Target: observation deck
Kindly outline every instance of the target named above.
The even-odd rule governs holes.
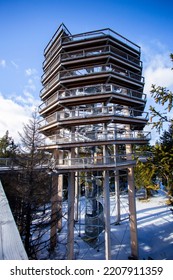
[[[142,75],[142,62],[140,58],[141,51],[139,46],[119,34],[108,28],[72,35],[68,29],[62,24],[49,42],[44,51],[44,56],[42,81],[43,87],[40,92],[40,96],[42,103],[39,107],[39,111],[42,118],[40,122],[40,132],[46,136],[42,148],[49,150],[67,150],[70,152],[75,148],[95,147],[127,145],[138,145],[147,144],[150,139],[150,133],[143,130],[148,121],[148,112],[144,111],[146,100],[146,95],[143,91],[144,83],[144,78]],[[87,156],[92,159],[92,154]]]

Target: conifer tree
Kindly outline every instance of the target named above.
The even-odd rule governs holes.
[[[152,127],[157,129],[159,133],[163,128],[164,123],[173,124],[173,118],[170,116],[169,118],[168,114],[172,111],[173,105],[173,92],[165,87],[154,85],[152,85],[152,87],[151,94],[154,99],[156,106],[150,106],[151,117],[150,120]],[[157,107],[157,103],[158,104],[162,105],[162,112],[159,111]],[[170,57],[173,62],[173,54],[170,54]]]
[[[0,158],[7,158],[12,157],[14,156],[17,149],[17,147],[14,143],[14,142],[13,138],[9,136],[9,131],[7,130],[5,134],[1,139],[0,137]]]

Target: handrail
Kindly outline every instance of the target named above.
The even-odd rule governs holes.
[[[101,64],[103,65],[89,67],[85,68],[82,68],[66,70],[59,71],[59,73],[50,81],[45,85],[40,92],[40,96],[42,96],[46,91],[50,89],[57,80],[68,79],[69,77],[84,76],[100,73],[110,72],[118,74],[120,76],[132,79],[133,80],[138,81],[144,83],[144,77],[140,75],[121,67],[117,67],[116,65],[112,64]]]
[[[109,72],[113,72],[118,74],[121,76],[129,77],[130,78],[137,81],[144,82],[144,77],[139,74],[137,74],[124,68],[117,66],[112,63],[108,64],[102,64],[98,66],[97,65],[90,67],[92,66],[85,68],[86,67],[76,69],[64,70],[59,72],[60,74],[60,79],[63,78],[67,78],[75,76],[83,76],[96,73]]]
[[[103,29],[81,33],[69,36],[65,36],[62,38],[67,38],[74,41],[75,40],[79,40],[79,38],[84,39],[98,36],[111,36],[116,39],[117,39],[130,47],[140,52],[140,46],[139,46],[123,36],[109,28],[104,28],[106,29]]]
[[[65,157],[60,159],[60,158],[54,162],[55,166],[58,168],[69,166],[74,166],[79,164],[79,165],[83,164],[84,165],[88,164],[89,165],[93,164],[94,165],[110,165],[118,163],[120,163],[123,161],[130,161],[139,159],[139,160],[144,158],[147,157],[151,157],[152,155],[152,153],[147,151],[143,151],[142,153],[141,151],[139,152],[129,153],[115,154],[107,156],[99,155],[90,156],[86,157],[73,157],[75,158]],[[35,169],[39,168],[48,168],[50,167],[52,163],[52,159],[47,159],[47,160],[43,166],[35,166]],[[1,195],[0,197],[0,204],[1,202]],[[1,222],[3,220],[1,219],[0,219]],[[1,185],[0,188],[1,190]],[[1,210],[0,212],[1,214]]]
[[[82,57],[86,57],[94,55],[102,55],[107,53],[111,53],[116,56],[123,58],[129,61],[134,63],[139,66],[140,64],[140,67],[142,63],[139,59],[139,58],[134,57],[115,47],[108,45],[104,46],[102,46],[89,48],[76,51],[67,52],[63,52],[61,55],[61,57],[62,61],[70,59],[78,58]]]
[[[126,45],[139,52],[140,54],[140,46],[139,46],[123,36],[109,28],[92,31],[83,33],[75,34],[73,36],[64,24],[61,24],[58,29],[55,33],[52,38],[47,45],[44,50],[45,57],[48,59],[53,55],[58,47],[59,46],[65,44],[70,42],[68,41],[72,41],[90,38],[93,37],[100,37],[111,36],[117,40],[118,40]],[[54,45],[58,37],[63,30],[68,34],[68,35],[60,37],[57,45]],[[43,64],[44,67],[45,65],[48,61],[45,60],[45,62]],[[53,45],[55,47],[52,49]]]
[[[115,94],[116,95],[125,96],[141,100],[146,100],[146,96],[147,95],[142,92],[141,92],[124,87],[114,84],[95,84],[97,85],[93,85],[82,87],[80,87],[74,88],[70,90],[60,90],[48,98],[39,106],[39,110],[41,110],[50,106],[55,102],[59,100],[65,99],[71,97],[79,96],[94,95],[109,93]]]
[[[137,159],[141,159],[141,160],[151,156],[152,154],[149,152],[143,152],[137,153],[131,153],[117,154],[109,156],[100,156],[82,157],[78,158],[78,157],[73,158],[67,157],[69,158],[59,159],[56,163],[56,165],[58,169],[63,168],[78,167],[82,168],[81,167],[85,168],[87,167],[91,167],[91,168],[95,166],[96,167],[100,165],[107,165],[105,166],[113,165],[117,166],[120,165],[125,162],[131,164],[133,160],[134,161],[136,162]]]
[[[92,131],[87,133],[86,131],[82,134],[81,134],[77,132],[73,133],[69,132],[69,133],[56,134],[45,138],[42,144],[42,146],[49,146],[59,144],[66,144],[83,142],[84,143],[89,142],[110,141],[125,140],[123,141],[131,140],[135,141],[136,140],[145,140],[149,141],[151,138],[151,132],[143,131],[133,131],[121,133],[120,132],[118,133],[114,130],[108,130],[108,131],[104,133],[101,131]]]
[[[110,53],[117,57],[125,59],[125,60],[135,64],[136,65],[142,67],[142,61],[139,60],[139,59],[128,54],[119,49],[109,45],[110,46],[106,46],[94,47],[85,49],[78,51],[65,52],[65,50],[63,53],[59,54],[57,59],[48,69],[42,76],[41,78],[42,82],[49,73],[60,61],[60,60],[65,61],[76,58],[81,58],[98,55],[102,55],[105,54]],[[46,59],[43,63],[43,68],[48,62],[49,58],[47,56]],[[52,57],[58,47],[58,44],[55,50],[54,48],[51,53],[51,55]]]
[[[50,115],[46,118],[40,121],[41,128],[42,127],[43,127],[57,122],[61,120],[67,120],[81,119],[89,117],[95,117],[99,116],[99,117],[107,115],[108,116],[117,116],[135,118],[139,118],[147,120],[148,118],[148,112],[145,112],[131,108],[127,108],[122,106],[112,105],[111,106],[93,107],[81,108],[77,108],[74,110],[69,110],[65,109],[60,112],[56,112]]]

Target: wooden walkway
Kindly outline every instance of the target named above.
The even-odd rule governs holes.
[[[28,258],[25,250],[19,233],[13,216],[6,196],[2,186],[1,180],[0,182],[0,260],[27,260]]]

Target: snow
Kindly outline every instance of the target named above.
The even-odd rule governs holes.
[[[173,233],[172,229],[173,217],[172,211],[170,211],[171,206],[167,205],[166,202],[168,199],[162,189],[153,195],[149,200],[141,200],[142,193],[138,191],[136,198],[137,223],[138,233],[139,257],[140,260],[146,259],[163,260],[169,260],[173,259]],[[115,196],[111,195],[110,199],[111,207],[111,258],[114,260],[127,260],[131,254],[129,222],[128,207],[128,194],[126,193],[121,194],[120,202],[121,206],[121,222],[117,226],[115,223]],[[89,241],[85,234],[85,201],[84,197],[80,197],[79,213],[80,211],[79,221],[75,223],[74,231],[75,237],[74,250],[75,260],[105,260],[104,230],[95,241],[89,242]],[[49,254],[48,251],[42,251],[38,257],[41,259],[66,259],[67,247],[66,249],[67,241],[67,200],[63,204],[63,227],[60,234],[58,232],[58,242],[57,247],[53,253]]]

